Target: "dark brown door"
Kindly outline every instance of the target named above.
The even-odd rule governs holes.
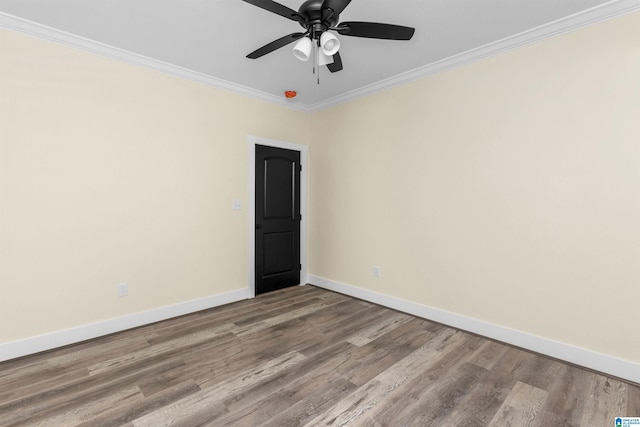
[[[255,222],[255,287],[258,294],[300,284],[300,162],[300,152],[278,148],[256,145],[255,186]]]

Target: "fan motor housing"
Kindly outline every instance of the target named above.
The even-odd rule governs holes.
[[[324,21],[322,20],[323,16],[322,9],[323,0],[306,0],[300,7],[298,12],[306,19],[307,23],[301,23],[302,27],[308,28],[314,26],[317,28],[318,24],[323,25],[323,31],[325,31],[329,28],[334,26],[339,22],[339,15],[333,15]]]

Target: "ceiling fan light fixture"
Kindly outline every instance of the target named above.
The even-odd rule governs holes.
[[[332,56],[337,53],[340,47],[340,42],[338,38],[334,34],[329,32],[330,31],[326,31],[322,33],[320,39],[320,43],[322,51],[326,56]]]
[[[293,49],[293,53],[295,57],[302,61],[307,61],[311,58],[312,45],[312,41],[307,37],[303,37],[295,44]]]
[[[326,65],[331,74],[343,70],[343,64],[340,52],[341,43],[334,33],[344,36],[372,39],[393,40],[410,40],[415,32],[415,28],[386,23],[359,21],[341,21],[339,17],[352,0],[304,0],[302,4],[297,11],[286,6],[275,0],[242,0],[248,3],[272,13],[296,22],[304,28],[304,32],[297,32],[286,35],[263,46],[246,56],[250,59],[257,59],[276,50],[295,42],[293,53],[300,60],[307,61],[313,57],[313,73],[318,76],[318,84],[320,73],[319,65]]]

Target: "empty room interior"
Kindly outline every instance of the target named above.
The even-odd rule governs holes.
[[[125,2],[112,3],[122,20],[103,32],[90,25],[111,12],[98,8],[84,26],[33,2],[0,0],[0,425],[470,425],[609,426],[616,417],[640,417],[640,4],[636,1],[583,1],[584,8],[469,44],[441,57],[426,23],[427,6],[463,17],[466,0],[453,12],[439,2],[409,2],[416,12],[392,11],[404,2],[354,0],[304,3],[322,5],[323,19],[330,14],[324,3],[344,6],[337,29],[342,64],[339,72],[293,58],[290,45],[255,60],[246,57],[253,49],[301,26],[262,7],[269,2],[223,1],[215,11],[190,5],[172,18],[183,23],[189,13],[220,27],[215,49],[179,43],[205,26],[196,19],[188,30],[177,26],[146,52],[144,22],[135,22],[141,37],[118,46],[131,24],[122,14]],[[296,280],[275,291],[261,293],[255,259],[263,257],[256,215],[264,203],[255,200],[266,172],[256,167],[261,146],[298,153]],[[357,20],[390,22],[416,28],[411,41],[349,37],[349,20],[356,32]],[[191,56],[207,51],[219,74],[190,66]],[[172,25],[156,17],[152,8],[147,25]],[[238,31],[241,24],[248,27],[237,40],[221,31]],[[281,1],[296,11],[302,1]],[[313,31],[292,39],[314,40]],[[297,91],[296,98],[285,98],[285,90]]]

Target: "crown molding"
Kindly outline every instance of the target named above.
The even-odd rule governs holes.
[[[96,54],[105,57],[168,74],[214,87],[223,89],[285,107],[307,112],[309,107],[299,103],[281,99],[277,96],[258,90],[221,79],[131,52],[106,44],[53,28],[6,13],[0,11],[0,27],[13,31],[33,36],[62,45]]]
[[[481,60],[502,53],[558,36],[562,34],[632,13],[640,10],[640,0],[613,0],[606,3],[531,29],[426,65],[415,69],[325,100],[309,106],[309,112],[319,111],[413,81]]]
[[[283,99],[281,97],[151,58],[88,39],[8,14],[0,12],[0,27],[40,38],[70,47],[86,51],[106,57],[201,83],[210,86],[225,89],[243,95],[302,112],[316,112],[400,85],[455,68],[499,54],[601,22],[635,12],[640,10],[640,0],[612,0],[603,4],[517,34],[426,65],[415,69],[310,105]]]

